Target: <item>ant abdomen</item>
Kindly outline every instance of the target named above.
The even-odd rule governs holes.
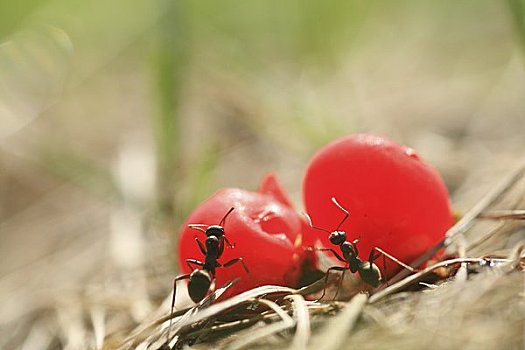
[[[203,269],[196,269],[191,273],[188,284],[188,293],[193,302],[197,303],[201,301],[206,295],[211,285],[212,277],[209,272]]]
[[[374,264],[367,261],[363,261],[358,269],[360,275],[362,280],[376,289],[381,283],[381,274],[379,268]]]

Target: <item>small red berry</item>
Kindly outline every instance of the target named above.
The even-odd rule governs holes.
[[[344,214],[332,203],[331,198],[335,197],[340,204],[349,211],[350,215],[340,229],[346,231],[348,242],[359,238],[359,255],[362,260],[367,259],[372,248],[378,247],[404,262],[409,263],[439,242],[453,222],[447,189],[437,171],[417,155],[414,150],[397,144],[387,139],[377,136],[365,134],[357,134],[336,140],[321,149],[312,159],[307,168],[303,183],[303,195],[305,207],[315,226],[333,230],[341,220]],[[321,231],[314,231],[326,247],[333,247],[328,240],[328,235]],[[401,268],[389,260],[387,267],[389,277]],[[377,263],[381,269],[383,264]]]
[[[194,238],[198,237],[202,242],[205,238],[205,234],[189,228],[187,224],[197,224],[216,225],[230,208],[234,208],[225,221],[224,226],[225,235],[235,248],[225,247],[218,263],[223,263],[240,256],[248,268],[252,278],[247,275],[240,263],[224,268],[218,268],[216,272],[216,286],[219,287],[238,276],[242,279],[229,291],[228,295],[233,295],[257,286],[269,284],[296,287],[298,283],[302,265],[307,255],[301,244],[302,233],[306,222],[293,208],[291,202],[273,174],[269,174],[263,179],[259,192],[253,192],[232,188],[220,190],[199,206],[188,218],[181,231],[178,248],[179,265],[183,273],[191,272],[186,263],[186,259],[204,260],[204,257]]]

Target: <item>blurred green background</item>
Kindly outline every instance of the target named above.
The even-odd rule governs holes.
[[[82,290],[86,279],[102,285],[109,279],[121,281],[114,289],[114,297],[133,284],[129,297],[138,318],[152,308],[146,301],[169,290],[169,279],[151,283],[149,275],[174,274],[174,256],[167,239],[174,237],[183,219],[198,203],[223,186],[255,189],[265,172],[276,171],[300,209],[301,177],[309,157],[322,145],[339,136],[355,132],[369,132],[385,135],[415,148],[441,171],[459,210],[468,209],[495,178],[508,171],[523,154],[525,129],[524,2],[518,0],[414,1],[208,1],[120,0],[110,1],[23,0],[0,3],[0,274],[0,322],[9,326],[31,312],[49,307],[57,290]],[[28,334],[22,333],[0,339],[0,347],[16,348]]]

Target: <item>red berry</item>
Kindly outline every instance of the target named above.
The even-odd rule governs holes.
[[[414,150],[397,144],[385,138],[366,134],[357,134],[336,140],[321,149],[312,159],[307,168],[303,184],[303,195],[305,207],[311,218],[314,225],[329,230],[334,230],[345,214],[331,202],[331,198],[335,197],[340,204],[350,212],[350,216],[340,229],[346,231],[348,242],[358,238],[359,256],[362,260],[367,260],[371,249],[378,247],[404,262],[409,263],[439,242],[453,222],[447,190],[438,172],[416,154]],[[328,239],[328,234],[321,231],[314,231],[326,247],[333,248]],[[389,260],[387,267],[389,277],[401,268]],[[378,266],[382,269],[382,263],[376,262]]]
[[[203,261],[204,257],[195,241],[196,236],[203,242],[206,237],[204,233],[189,228],[187,224],[199,224],[216,225],[231,207],[235,208],[227,218],[224,225],[225,236],[235,247],[225,246],[222,256],[218,259],[219,263],[224,263],[234,258],[241,257],[250,271],[253,281],[246,273],[240,263],[224,268],[216,268],[216,286],[219,287],[237,277],[241,278],[228,295],[236,294],[254,287],[267,284],[291,286],[297,286],[302,265],[307,255],[301,244],[301,236],[305,223],[302,217],[295,212],[287,196],[274,176],[270,174],[263,179],[259,193],[233,188],[220,190],[198,207],[189,217],[184,225],[180,234],[178,258],[181,270],[185,273],[191,272],[186,263],[186,259],[194,259]]]

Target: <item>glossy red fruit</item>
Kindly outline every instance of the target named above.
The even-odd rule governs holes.
[[[182,228],[178,248],[179,265],[183,273],[191,272],[185,262],[187,258],[201,260],[205,259],[194,239],[197,237],[203,242],[206,238],[204,233],[189,228],[187,224],[199,224],[216,225],[231,207],[235,208],[227,218],[224,225],[225,235],[235,248],[226,247],[218,262],[224,263],[234,258],[242,257],[251,274],[253,282],[248,276],[240,263],[224,268],[218,268],[216,272],[216,288],[237,277],[242,278],[230,291],[227,295],[233,295],[257,286],[269,284],[296,287],[307,253],[303,248],[301,236],[306,224],[304,220],[293,208],[291,202],[273,174],[269,174],[263,179],[258,193],[232,188],[220,190],[198,207],[189,217]]]
[[[331,202],[331,197],[335,197],[340,204],[351,213],[347,221],[340,228],[347,232],[348,241],[359,239],[359,258],[366,260],[372,248],[379,247],[404,262],[409,263],[439,242],[453,222],[447,189],[437,171],[427,163],[412,149],[402,146],[382,137],[366,134],[358,134],[338,139],[324,147],[313,157],[307,168],[303,183],[303,196],[305,207],[315,226],[334,230],[345,214]],[[325,232],[315,231],[324,246],[333,248]],[[387,275],[391,276],[401,268],[390,260],[387,264]],[[382,263],[376,260],[377,265],[383,270]]]

